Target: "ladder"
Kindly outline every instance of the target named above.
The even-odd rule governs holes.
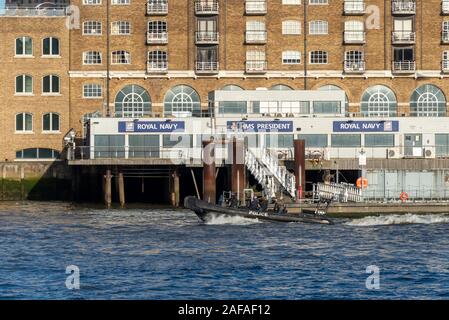
[[[296,185],[295,176],[287,170],[285,166],[279,165],[278,159],[265,149],[246,149],[245,156],[245,165],[258,182],[263,188],[266,196],[269,199],[275,198],[277,193],[281,193],[285,191],[292,199],[296,199]]]

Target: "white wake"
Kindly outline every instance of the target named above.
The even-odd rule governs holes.
[[[376,226],[389,225],[412,224],[428,224],[449,223],[449,214],[431,214],[423,215],[411,214],[407,214],[401,215],[398,214],[394,215],[370,216],[359,219],[355,219],[351,221],[346,223],[346,225],[355,226]]]
[[[253,219],[236,216],[216,215],[212,215],[205,224],[212,225],[224,225],[228,224],[235,225],[247,225],[257,223],[261,222],[257,219]]]

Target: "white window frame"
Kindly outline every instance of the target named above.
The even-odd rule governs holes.
[[[89,20],[88,21],[84,21],[82,25],[82,35],[91,36],[101,36],[102,34],[102,23],[101,21]],[[93,32],[91,31],[93,30],[97,30],[97,31]],[[97,32],[98,30],[97,29],[99,28],[99,32]],[[91,25],[90,27],[88,26]]]
[[[301,53],[300,51],[292,50],[287,50],[282,52],[282,64],[287,65],[296,65],[301,64]]]
[[[325,65],[329,63],[329,55],[327,51],[321,50],[314,50],[309,52],[309,64],[314,65]],[[312,55],[314,54],[321,54],[321,57],[317,57],[318,59],[319,60],[323,62],[312,62]]]
[[[93,83],[87,83],[83,84],[83,90],[82,97],[85,99],[99,99],[103,97],[103,89],[101,84]],[[93,94],[97,92],[101,93],[99,94],[101,95],[95,95]],[[88,93],[90,94],[85,94]]]
[[[284,20],[286,21],[282,21],[282,34],[285,35],[300,35],[301,33],[301,22],[297,20]]]
[[[42,132],[45,133],[60,133],[61,131],[61,120],[60,122],[61,117],[60,113],[56,112],[47,112],[42,115],[42,124],[41,122],[42,128]],[[49,116],[50,114],[50,128],[49,130],[45,130],[44,127],[44,116],[48,114]],[[52,129],[53,125],[53,115],[57,115],[58,117],[58,130],[54,130]]]
[[[84,53],[83,51],[82,59],[83,65],[102,65],[103,61],[102,57],[102,53],[98,51],[85,51]],[[96,63],[98,62],[93,63],[92,61],[93,61],[92,59],[90,61],[92,62],[86,62],[88,54],[98,54],[98,56],[100,60],[100,62]],[[92,58],[92,56],[90,57],[91,58]],[[95,61],[97,61],[96,59]]]
[[[47,74],[42,77],[42,84],[41,82],[42,88],[42,95],[48,96],[55,95],[60,95],[61,93],[61,79],[59,75],[53,74]],[[48,92],[44,92],[44,80],[46,77],[50,77],[50,81],[49,83],[50,87],[50,91]],[[56,77],[58,78],[58,91],[56,92],[53,91],[53,78]]]

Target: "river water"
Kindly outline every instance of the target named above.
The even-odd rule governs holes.
[[[0,203],[0,299],[379,299],[418,299],[422,298],[449,299],[449,215],[401,216],[368,217],[360,219],[337,219],[337,224],[333,226],[298,224],[267,223],[240,219],[216,219],[208,224],[202,224],[191,212],[184,210],[150,209],[105,210],[72,205],[65,203],[25,203]],[[80,289],[69,290],[66,286],[66,266],[76,266],[79,270]]]

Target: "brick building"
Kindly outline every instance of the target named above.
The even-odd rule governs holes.
[[[435,0],[360,0],[246,0],[110,0],[108,7],[105,0],[75,0],[70,3],[79,8],[79,29],[75,11],[71,15],[72,29],[66,29],[66,17],[18,16],[12,12],[0,17],[1,60],[4,67],[0,72],[3,85],[0,92],[3,141],[12,141],[0,147],[1,158],[11,160],[22,154],[15,152],[28,148],[62,149],[62,136],[71,128],[82,134],[82,120],[93,113],[122,117],[169,117],[198,115],[207,110],[209,93],[222,88],[230,90],[263,88],[307,90],[344,90],[347,96],[346,116],[378,117],[447,117],[449,57],[449,1]]]

